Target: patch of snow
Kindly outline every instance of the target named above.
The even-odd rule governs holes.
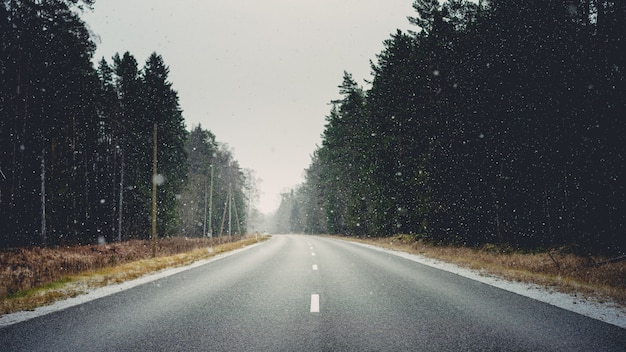
[[[74,297],[55,302],[50,305],[37,308],[32,311],[25,311],[8,314],[0,316],[0,327],[11,325],[72,307],[126,290],[141,285],[194,268],[216,261],[254,247],[262,243],[262,242],[231,251],[219,254],[210,258],[197,261],[189,265],[185,266],[170,268],[146,275],[136,279],[89,290],[85,293]],[[213,248],[208,248],[209,253],[213,252]]]
[[[372,245],[354,242],[349,242],[362,246],[391,254],[425,265],[452,273],[508,291],[570,311],[626,329],[626,308],[620,306],[611,302],[601,302],[551,290],[545,287],[533,284],[528,284],[520,282],[509,281],[486,273],[481,271],[465,268],[452,264],[419,255],[402,252],[379,247]]]

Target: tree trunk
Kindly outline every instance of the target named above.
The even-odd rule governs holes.
[[[45,160],[45,148],[42,148],[41,157],[41,191],[41,235],[42,245],[46,245],[47,240],[46,227],[46,191],[45,187],[46,183]]]

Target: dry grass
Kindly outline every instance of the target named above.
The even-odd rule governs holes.
[[[90,288],[105,286],[111,283],[117,283],[133,279],[165,268],[186,265],[202,259],[249,245],[258,241],[254,237],[229,239],[227,236],[215,239],[200,239],[172,238],[159,240],[157,258],[151,258],[150,241],[133,241],[102,246],[82,246],[58,248],[21,248],[0,252],[0,267],[3,268],[0,274],[0,315],[23,310],[31,310],[37,307],[49,304],[57,300],[75,296],[85,292]]]
[[[582,257],[560,251],[537,253],[522,253],[487,245],[481,249],[460,247],[436,246],[419,241],[414,241],[410,236],[396,236],[388,238],[372,238],[366,239],[342,238],[421,255],[481,271],[510,280],[541,285],[560,292],[580,295],[587,298],[593,298],[600,301],[610,301],[626,307],[626,261],[618,262],[599,266],[593,265],[608,259],[599,257]]]

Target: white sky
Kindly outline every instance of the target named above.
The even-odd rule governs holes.
[[[198,124],[214,133],[218,141],[229,145],[242,168],[252,169],[262,181],[259,185],[261,196],[257,208],[266,214],[278,208],[281,193],[302,182],[304,169],[309,166],[311,154],[320,143],[330,100],[338,98],[338,87],[346,69],[361,84],[371,78],[369,60],[374,60],[384,47],[382,42],[398,29],[416,29],[409,25],[406,16],[414,16],[413,0],[119,0],[97,0],[93,11],[85,11],[83,18],[97,37],[96,62],[104,57],[110,62],[115,53],[131,52],[142,67],[153,50],[162,55],[170,70],[170,80],[178,93],[188,129]]]

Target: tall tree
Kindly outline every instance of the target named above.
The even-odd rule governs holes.
[[[144,120],[144,107],[142,99],[141,83],[141,75],[136,59],[127,51],[121,58],[117,53],[113,58],[113,67],[117,94],[119,101],[119,112],[116,117],[119,127],[120,182],[121,194],[121,224],[123,233],[131,237],[146,237],[149,227],[149,186],[151,179],[149,168],[151,157],[149,146],[151,146],[152,125]]]
[[[6,180],[2,185],[0,211],[9,224],[8,233],[7,243],[15,244],[34,243],[58,243],[81,240],[93,235],[87,227],[90,221],[88,170],[86,166],[90,161],[93,130],[87,122],[96,114],[93,104],[96,80],[90,60],[95,47],[84,24],[73,9],[74,5],[92,3],[73,1],[2,1],[3,26],[9,27],[3,34],[8,40],[2,44],[4,52],[2,79],[3,83],[3,127],[1,133],[8,149],[4,152],[2,164]],[[40,219],[39,225],[32,221],[35,213]]]
[[[322,175],[322,189],[327,217],[328,230],[334,233],[352,233],[359,230],[361,223],[362,210],[365,199],[366,177],[367,171],[363,162],[363,158],[366,146],[365,133],[367,129],[365,125],[364,94],[361,87],[359,87],[349,73],[345,72],[339,91],[343,98],[335,102],[327,121],[323,135],[323,143],[318,153],[321,162],[325,170]]]
[[[97,121],[98,133],[97,139],[98,145],[96,152],[98,161],[95,167],[97,173],[94,181],[97,186],[96,200],[99,204],[96,214],[98,218],[98,228],[101,233],[99,240],[110,241],[121,240],[122,234],[122,215],[120,211],[123,200],[123,181],[121,173],[123,127],[120,120],[120,103],[118,99],[113,69],[103,57],[98,64],[99,92],[97,101],[98,109],[98,117]]]
[[[143,74],[142,97],[145,116],[144,121],[157,126],[157,146],[158,172],[162,181],[158,188],[158,220],[159,234],[172,234],[177,227],[177,219],[178,213],[176,196],[179,195],[187,178],[187,169],[184,164],[187,159],[187,155],[184,146],[187,135],[177,93],[168,80],[169,69],[164,63],[160,55],[153,53],[148,59],[144,68]],[[152,180],[151,175],[144,175],[147,179]],[[153,131],[150,127],[146,131]],[[152,146],[151,142],[148,146]]]
[[[215,209],[213,216],[214,229],[218,235],[230,235],[235,234],[242,235],[246,233],[247,229],[246,208],[247,210],[246,184],[245,175],[239,165],[238,161],[234,159],[233,153],[227,144],[219,144],[215,157],[214,171],[215,175],[214,184],[213,202]]]
[[[198,125],[191,130],[185,146],[189,164],[189,170],[188,183],[181,195],[180,204],[180,234],[194,237],[211,236],[216,234],[215,225],[216,213],[218,208],[214,206],[212,192],[215,180],[216,156],[218,146],[214,134]]]
[[[371,64],[374,77],[367,101],[371,136],[369,136],[369,161],[372,184],[367,187],[372,195],[372,213],[367,215],[373,220],[375,233],[389,235],[397,232],[416,233],[421,225],[420,195],[425,194],[422,184],[424,163],[428,155],[428,125],[430,116],[424,113],[422,102],[426,94],[425,88],[433,77],[432,73],[420,71],[426,63],[409,64],[417,61],[418,50],[415,39],[399,31],[385,42],[385,49],[378,56],[378,65]]]

